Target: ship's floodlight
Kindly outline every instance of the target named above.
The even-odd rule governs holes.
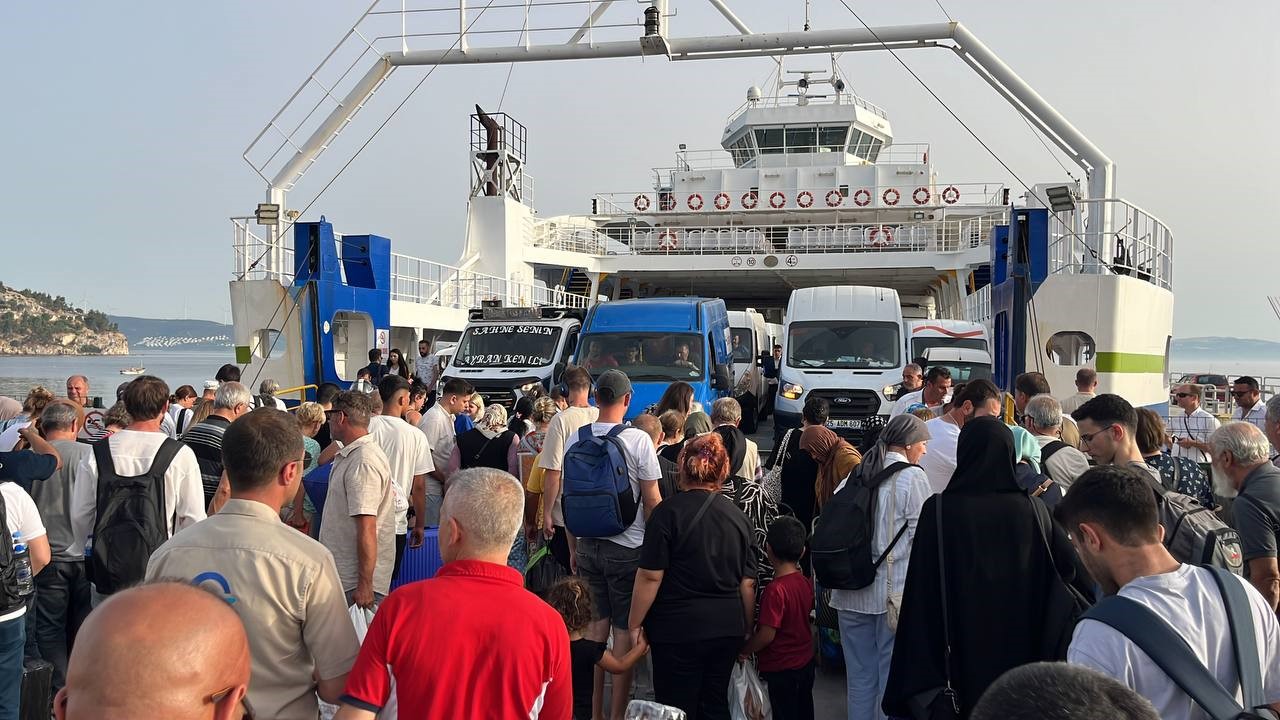
[[[1050,209],[1054,212],[1074,211],[1075,203],[1070,187],[1064,185],[1045,188],[1045,195],[1049,202]]]

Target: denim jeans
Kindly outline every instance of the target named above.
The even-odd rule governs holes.
[[[0,623],[0,720],[18,720],[24,664],[25,625],[26,615]]]
[[[40,656],[54,666],[53,687],[56,691],[65,685],[65,674],[71,645],[78,630],[90,610],[90,588],[83,561],[52,561],[34,578],[37,586],[34,633]]]
[[[888,627],[886,614],[868,614],[839,610],[838,615],[841,642],[846,666],[848,717],[870,720],[886,720],[881,705],[889,672],[894,643],[894,634]]]

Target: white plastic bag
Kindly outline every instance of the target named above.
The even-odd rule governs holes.
[[[349,608],[349,612],[358,640],[362,645],[374,615],[374,611],[352,604]],[[393,676],[390,685],[390,690],[387,701],[383,708],[377,715],[378,720],[398,720],[398,709],[395,680]],[[390,674],[389,666],[386,671]]]
[[[768,695],[753,663],[739,661],[732,671],[729,690],[730,710],[732,720],[771,720],[772,716]]]

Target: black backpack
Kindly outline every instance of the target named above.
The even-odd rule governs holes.
[[[13,540],[6,521],[7,513],[7,508],[3,494],[0,494],[0,615],[15,611],[24,605],[27,598],[19,593],[17,566]]]
[[[169,524],[165,510],[164,475],[176,455],[185,446],[177,441],[166,437],[146,474],[124,478],[116,473],[109,445],[109,437],[93,445],[98,472],[96,515],[93,531],[93,543],[86,570],[89,578],[101,594],[109,594],[143,581],[150,555],[169,538]]]
[[[864,588],[873,583],[878,569],[906,529],[905,525],[899,529],[885,551],[877,558],[873,558],[871,549],[876,521],[876,506],[879,485],[896,473],[914,465],[896,461],[869,479],[864,479],[858,471],[848,479],[844,487],[827,502],[816,522],[810,544],[810,551],[814,573],[822,587],[829,589],[854,590]]]
[[[1244,575],[1243,548],[1239,532],[1223,522],[1211,508],[1207,508],[1190,496],[1167,489],[1162,483],[1156,482],[1149,476],[1145,476],[1156,495],[1159,521],[1165,529],[1164,544],[1174,558],[1183,563],[1217,567],[1238,575]]]

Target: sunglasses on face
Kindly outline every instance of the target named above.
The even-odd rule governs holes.
[[[1252,391],[1236,391],[1234,390],[1229,393],[1234,397],[1242,397],[1248,395],[1252,393]]]

